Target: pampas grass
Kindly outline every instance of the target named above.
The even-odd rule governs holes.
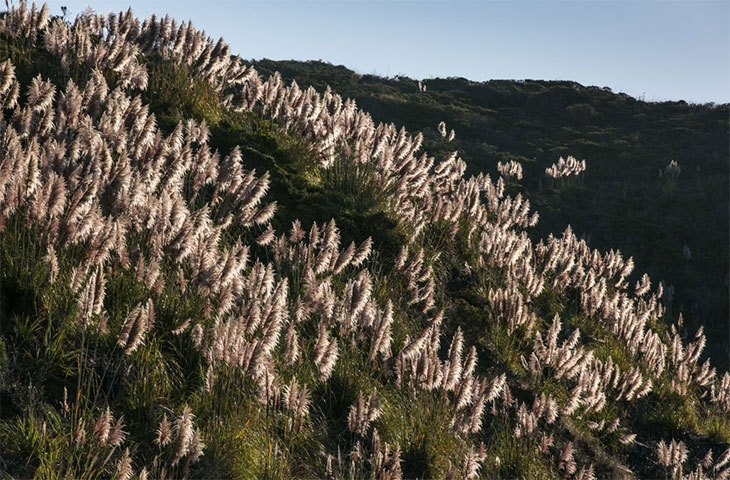
[[[21,87],[10,60],[0,64],[0,101],[6,114],[0,123],[0,238],[5,289],[16,276],[22,300],[12,303],[13,352],[33,349],[43,337],[42,365],[61,364],[48,381],[68,398],[62,402],[65,422],[1,421],[1,438],[55,442],[53,456],[33,447],[45,467],[77,476],[87,467],[92,477],[117,476],[186,477],[194,466],[246,462],[257,477],[279,472],[307,476],[366,473],[374,478],[399,478],[417,463],[417,445],[434,442],[447,472],[466,478],[489,474],[487,465],[508,468],[489,460],[491,447],[524,453],[554,474],[590,479],[610,468],[588,462],[587,434],[566,426],[577,422],[608,450],[639,452],[654,440],[658,461],[679,477],[698,454],[692,441],[653,439],[653,433],[629,431],[646,405],[672,393],[717,423],[720,436],[730,404],[730,375],[719,373],[702,354],[706,341],[701,329],[691,338],[665,313],[661,283],[654,291],[648,275],[632,280],[633,260],[615,251],[593,251],[570,230],[535,243],[525,231],[539,220],[525,197],[505,195],[505,181],[523,178],[519,162],[499,163],[500,178],[463,176],[467,167],[456,151],[439,160],[422,151],[423,136],[379,122],[336,93],[286,85],[278,73],[266,79],[235,57],[225,43],[167,17],[138,21],[130,11],[110,15],[82,14],[71,24],[23,1],[0,19],[1,40],[22,42],[56,60],[67,76],[84,69],[83,81],[58,84],[39,75]],[[247,168],[252,148],[215,149],[221,117],[187,119],[164,129],[140,96],[158,76],[157,63],[212,91],[216,108],[230,117],[265,123],[272,138],[298,139],[307,153],[301,161],[313,174],[308,188],[332,187],[377,206],[402,234],[389,254],[375,237],[354,238],[338,219],[322,218],[310,225],[289,218],[284,230],[279,220],[291,206],[267,198],[282,175]],[[450,438],[430,439],[417,428],[402,434],[395,414],[404,404],[419,414],[434,405],[440,416],[425,423]],[[556,183],[582,177],[587,163],[568,157],[545,170]],[[698,467],[722,479],[730,449],[713,464],[711,458]],[[36,322],[18,314],[20,301],[49,316]],[[692,433],[710,441],[707,424],[698,420]],[[315,466],[302,474],[291,465],[306,461]],[[442,138],[455,138],[443,122],[437,127]],[[28,450],[9,442],[15,459]],[[496,432],[509,432],[510,442],[502,442]],[[64,454],[78,463],[60,465]],[[21,271],[36,256],[33,271]]]

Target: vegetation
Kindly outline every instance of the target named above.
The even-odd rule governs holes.
[[[665,284],[665,303],[674,319],[682,312],[685,322],[695,328],[705,324],[710,355],[724,368],[730,368],[730,303],[728,282],[730,250],[730,194],[727,187],[730,177],[730,107],[726,105],[695,105],[681,101],[655,103],[642,101],[606,88],[586,87],[574,82],[533,80],[473,82],[462,78],[425,79],[426,91],[419,91],[418,81],[404,77],[384,78],[371,75],[360,75],[346,68],[316,61],[306,62],[260,60],[251,63],[264,75],[278,71],[286,81],[296,80],[303,89],[311,85],[322,92],[328,86],[342,95],[353,99],[376,120],[405,126],[411,132],[423,132],[425,149],[437,156],[456,149],[467,164],[467,172],[498,174],[497,163],[520,162],[524,169],[524,179],[508,181],[508,191],[525,195],[540,214],[540,222],[529,232],[534,241],[570,226],[581,237],[600,250],[617,249],[634,259],[638,270]],[[555,182],[542,172],[568,154],[587,161],[588,167],[580,182]],[[442,121],[457,133],[453,143],[444,144],[436,126]],[[681,165],[681,174],[675,178],[664,169],[674,160]],[[683,246],[691,248],[691,261],[685,261]]]
[[[529,236],[538,221],[516,180],[531,178],[526,162],[502,164],[503,179],[464,176],[467,165],[452,153],[445,125],[433,140],[375,120],[338,95],[285,84],[278,74],[265,78],[191,26],[153,17],[141,23],[130,12],[106,16],[86,14],[70,23],[23,3],[0,16],[0,429],[0,475],[9,478],[516,478],[591,478],[607,476],[726,478],[730,472],[730,377],[704,359],[705,333],[678,321],[663,305],[664,292],[645,275],[633,281],[633,262],[617,252],[593,250],[570,230],[537,242]],[[567,159],[572,176],[592,168]]]

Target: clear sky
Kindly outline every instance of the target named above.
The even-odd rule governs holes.
[[[98,12],[118,11],[131,6],[137,16],[168,14],[180,20],[189,20],[216,39],[222,36],[242,58],[321,60],[346,66],[361,73],[372,73],[384,76],[406,75],[413,78],[460,76],[473,80],[518,79],[574,80],[585,85],[603,86],[651,101],[670,100],[724,103],[730,102],[730,0],[684,1],[632,0],[597,1],[381,0],[298,1],[128,0],[55,0],[48,2],[51,13],[59,15],[64,4],[71,19],[89,5]]]

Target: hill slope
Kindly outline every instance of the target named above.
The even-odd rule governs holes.
[[[166,18],[139,21],[130,13],[80,16],[71,24],[22,3],[0,17],[0,439],[0,473],[11,478],[478,478],[589,478],[610,476],[726,478],[730,472],[730,376],[701,359],[706,335],[669,319],[661,302],[664,293],[645,276],[629,282],[634,265],[617,252],[595,251],[568,230],[537,242],[528,235],[538,219],[523,196],[504,192],[515,187],[485,176],[465,177],[466,164],[452,154],[433,156],[423,151],[423,138],[391,124],[380,124],[339,95],[285,84],[277,74],[265,79],[189,24],[178,25]]]
[[[649,103],[596,87],[585,87],[573,82],[535,80],[474,82],[458,78],[424,80],[426,92],[419,91],[418,81],[402,77],[389,79],[368,75],[360,75],[343,67],[324,63],[262,60],[252,63],[265,75],[278,70],[286,81],[296,80],[303,89],[311,85],[322,91],[329,85],[335,91],[354,100],[376,120],[405,126],[410,132],[423,132],[427,151],[440,154],[444,149],[436,127],[441,120],[457,132],[452,147],[467,162],[467,173],[497,173],[497,163],[515,160],[522,163],[525,177],[507,189],[527,196],[540,215],[540,221],[530,234],[536,240],[571,225],[576,234],[600,250],[617,249],[634,259],[638,270],[673,288],[674,295],[663,298],[674,318],[681,312],[687,322],[696,327],[705,324],[711,353],[726,368],[730,366],[730,304],[728,282],[730,271],[730,132],[730,105],[689,105],[684,102]],[[588,162],[581,188],[550,189],[543,170],[568,154]],[[683,169],[675,185],[659,175],[674,158]],[[682,254],[685,244],[691,251],[689,263]]]

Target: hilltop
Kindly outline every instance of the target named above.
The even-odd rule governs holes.
[[[379,121],[358,103],[328,89],[304,88],[306,76],[293,83],[243,62],[224,42],[168,17],[139,20],[130,11],[107,15],[87,13],[70,22],[23,2],[0,15],[0,475],[10,478],[573,478],[727,478],[730,474],[730,373],[706,354],[704,329],[682,321],[665,301],[665,288],[620,251],[596,249],[550,213],[569,200],[584,202],[561,216],[589,209],[601,168],[596,155],[583,162],[506,157],[499,174],[458,150],[448,131],[459,123],[448,115],[417,128]],[[676,203],[689,163],[680,157],[681,175],[674,166],[665,171],[671,181],[657,186],[657,198]],[[561,228],[542,236],[545,215]],[[543,198],[538,185],[546,167],[558,178],[545,179]],[[435,105],[439,100],[420,91],[417,97]],[[533,207],[541,203],[549,210],[540,217]]]

